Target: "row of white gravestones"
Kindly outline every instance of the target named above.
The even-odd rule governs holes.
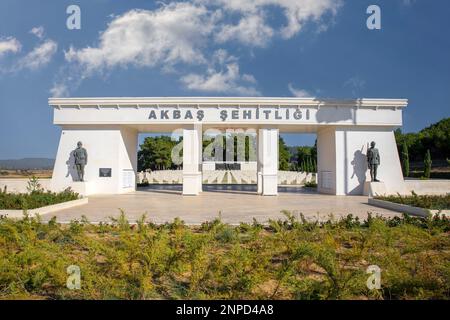
[[[256,171],[236,171],[233,170],[229,171],[203,171],[203,183],[210,184],[257,184],[257,176]],[[150,184],[182,184],[182,170],[160,170],[162,171],[142,172],[137,173],[137,179],[138,183],[148,182]],[[278,185],[302,185],[307,182],[315,180],[315,174],[302,172],[288,171],[278,171]]]
[[[212,184],[220,184],[227,183],[226,174],[227,176],[227,171],[204,171],[203,174],[203,183]]]
[[[144,172],[139,172],[137,175],[137,179],[138,183],[143,183],[147,182],[150,184],[182,184],[182,170],[162,170],[160,171]]]
[[[230,171],[230,175],[232,178],[233,183],[242,184],[256,184],[257,182],[257,176],[256,171]]]
[[[303,172],[287,171],[279,171],[278,174],[278,184],[281,185],[302,185],[306,183],[307,182],[315,181],[316,174]]]

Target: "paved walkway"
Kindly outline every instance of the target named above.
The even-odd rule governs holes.
[[[243,185],[237,186],[229,185],[203,186],[204,192],[198,196],[181,196],[181,185],[166,185],[164,186],[154,186],[129,194],[109,196],[89,196],[89,204],[68,209],[42,216],[42,221],[48,221],[51,217],[56,216],[59,222],[66,222],[86,216],[90,222],[111,222],[110,217],[117,217],[122,209],[130,222],[134,222],[145,213],[149,222],[164,223],[178,217],[188,224],[199,224],[205,221],[209,221],[221,215],[222,221],[233,224],[237,224],[241,222],[252,222],[254,218],[263,223],[270,219],[284,218],[281,210],[288,210],[296,214],[303,213],[307,219],[316,220],[314,219],[325,220],[332,214],[335,219],[350,213],[365,220],[368,212],[389,217],[400,215],[395,212],[367,205],[367,196],[342,196],[322,195],[297,187],[279,187],[279,195],[265,197],[254,194],[256,187],[252,185]]]

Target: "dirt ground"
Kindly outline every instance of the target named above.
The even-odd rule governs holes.
[[[30,178],[33,176],[43,179],[46,178],[51,178],[52,176],[52,170],[14,170],[0,169],[0,178],[8,178],[6,179],[15,178]]]

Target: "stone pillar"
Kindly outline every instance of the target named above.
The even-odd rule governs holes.
[[[260,157],[261,159],[260,152],[260,145],[259,147],[260,141],[260,136],[259,131],[256,138],[257,139],[256,144],[256,158],[257,162],[256,169],[257,191],[257,194],[262,194],[262,173],[261,164]]]
[[[183,195],[198,195],[202,190],[202,174],[201,170],[202,162],[202,124],[195,124],[191,126],[183,129]]]
[[[398,192],[402,192],[404,188],[404,182],[393,130],[391,127],[361,127],[356,128],[340,127],[335,127],[325,128],[318,131],[318,191],[321,193],[326,193],[338,195],[363,195],[366,182],[368,182],[368,171],[366,155],[368,147],[371,141],[376,141],[376,146],[380,152],[381,164],[378,169],[378,179],[384,183],[386,194]]]
[[[278,144],[279,130],[271,128],[259,129],[258,136],[258,192],[263,195],[277,195],[278,187]]]
[[[58,192],[68,187],[85,196],[97,194],[118,194],[136,191],[137,153],[138,134],[136,130],[119,126],[104,127],[100,130],[95,126],[85,126],[68,126],[62,128],[61,136],[55,162],[51,184],[51,190]],[[88,153],[88,162],[85,168],[85,182],[79,182],[74,162],[73,150],[75,149],[78,141],[82,142]],[[100,169],[106,169],[110,171],[110,176],[100,176]]]
[[[318,192],[324,194],[336,194],[336,131],[334,127],[325,127],[318,130],[317,135],[317,174]]]

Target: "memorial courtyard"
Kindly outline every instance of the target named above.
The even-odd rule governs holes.
[[[55,216],[60,223],[80,220],[84,215],[90,223],[111,222],[111,217],[117,218],[123,211],[130,223],[134,223],[145,214],[147,221],[157,223],[171,222],[178,217],[187,224],[196,225],[219,218],[225,223],[236,225],[242,222],[252,223],[254,218],[260,223],[266,223],[270,220],[285,219],[284,210],[288,211],[299,217],[301,213],[306,219],[312,221],[316,220],[325,221],[332,217],[337,220],[350,214],[363,220],[367,218],[368,213],[385,217],[401,216],[400,213],[367,205],[367,196],[339,196],[318,194],[315,190],[294,186],[278,186],[278,196],[268,197],[262,197],[256,194],[256,185],[204,185],[202,193],[198,196],[181,196],[182,185],[153,185],[145,188],[139,188],[136,192],[119,195],[106,195],[90,196],[88,204],[41,216],[43,221],[48,221]]]

